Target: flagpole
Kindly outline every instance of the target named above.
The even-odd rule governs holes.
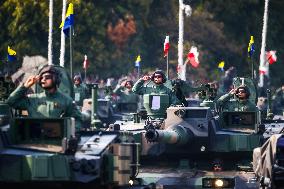
[[[86,74],[87,76],[86,68],[84,69],[85,73],[85,77],[84,75],[85,78],[84,79],[86,84]]]
[[[72,38],[72,31],[73,27],[71,25],[70,28],[69,32],[70,46],[70,76],[72,79],[73,75],[73,53]]]
[[[249,58],[250,61],[249,61],[252,66],[252,73],[251,71],[252,76],[251,74],[252,80],[254,80],[254,63],[252,59],[252,57]]]
[[[63,31],[61,31],[61,38],[60,53],[60,66],[64,67],[64,63],[65,47],[65,35]],[[62,21],[66,20],[65,19],[66,13],[65,15],[66,9],[66,0],[63,0],[62,3],[63,3],[62,6]]]
[[[265,64],[265,52],[266,40],[267,28],[268,12],[268,8],[269,0],[265,0],[264,14],[263,19],[262,37],[261,49],[260,58],[260,63],[259,68],[263,68]],[[259,81],[258,85],[259,87],[263,87],[264,85],[264,74],[262,73],[260,73],[259,77]]]
[[[167,60],[167,79],[169,79],[169,53],[167,56],[166,62]]]
[[[49,28],[48,43],[48,64],[51,65],[53,64],[52,59],[52,35],[53,19],[53,0],[50,0],[49,3]]]

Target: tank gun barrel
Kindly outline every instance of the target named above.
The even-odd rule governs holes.
[[[187,143],[193,136],[183,127],[179,125],[177,126],[173,126],[166,130],[160,130],[152,128],[146,131],[145,135],[146,139],[150,142],[157,142],[169,144],[176,144],[178,145]]]

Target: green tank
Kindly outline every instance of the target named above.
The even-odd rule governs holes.
[[[28,186],[61,188],[66,186],[72,188],[76,187],[101,188],[129,188],[137,186],[139,183],[136,178],[139,168],[139,155],[138,150],[140,144],[136,143],[132,133],[126,132],[94,130],[90,131],[81,131],[75,132],[75,119],[70,117],[62,118],[30,118],[9,107],[5,102],[10,93],[15,89],[15,85],[11,81],[4,77],[0,77],[0,178],[0,185],[4,187],[23,187]],[[68,85],[70,79],[64,69],[60,68],[61,72],[67,77],[63,77],[62,86],[60,89],[71,95],[73,85]]]
[[[281,133],[284,126],[284,121],[271,121],[269,122],[261,117],[260,111],[243,112],[233,111],[222,111],[222,109],[217,109],[216,100],[204,98],[206,101],[210,100],[210,106],[205,106],[204,103],[197,107],[185,107],[179,106],[167,108],[164,119],[159,116],[155,119],[153,115],[139,119],[141,120],[123,121],[118,121],[110,128],[115,129],[126,130],[132,133],[137,143],[140,143],[140,150],[141,164],[140,171],[137,177],[141,179],[145,184],[153,183],[157,186],[185,188],[259,188],[263,182],[255,174],[256,172],[252,166],[254,150],[260,147],[273,136]],[[235,78],[234,86],[237,87],[244,84],[249,87],[252,95],[250,99],[254,103],[257,97],[255,85],[250,78]],[[163,108],[163,103],[162,99],[157,107]],[[281,145],[271,147],[274,149],[279,148],[281,152]],[[232,99],[229,103],[234,103],[236,99]],[[279,179],[283,173],[279,173],[277,179]],[[277,162],[275,158],[273,157],[273,162]],[[145,107],[146,110],[152,107]],[[281,162],[280,167],[277,171],[281,170]],[[146,104],[151,104],[151,100]],[[152,111],[148,111],[151,115]]]

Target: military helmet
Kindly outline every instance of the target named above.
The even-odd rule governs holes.
[[[75,75],[73,79],[74,81],[79,79],[80,82],[82,82],[82,79],[80,75]]]
[[[246,92],[246,97],[249,98],[250,97],[250,93],[249,88],[245,85],[240,85],[236,90],[236,94],[237,94],[239,93],[239,89],[244,89]]]
[[[164,72],[161,70],[157,70],[152,74],[151,78],[152,82],[154,80],[154,76],[157,74],[162,75],[162,83],[165,83],[167,79]]]
[[[41,70],[40,68],[39,74],[40,78],[40,81],[42,76],[44,73],[51,73],[53,75],[53,79],[52,79],[55,85],[58,86],[59,86],[59,85],[61,81],[61,74],[59,70],[57,69],[52,65],[46,65],[48,66],[44,66]]]

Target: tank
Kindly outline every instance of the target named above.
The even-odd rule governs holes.
[[[64,187],[79,188],[83,187],[94,188],[135,188],[139,183],[136,178],[139,168],[139,155],[138,150],[140,144],[135,142],[133,134],[129,132],[96,130],[75,132],[75,122],[74,118],[30,118],[22,114],[17,114],[18,110],[11,109],[4,101],[15,88],[13,82],[7,78],[0,77],[0,108],[0,185],[4,187],[45,187],[60,188]],[[73,88],[65,89],[71,92]],[[61,72],[66,72],[62,68]]]
[[[259,148],[264,149],[263,145],[273,137],[282,133],[284,126],[283,121],[268,120],[262,117],[260,111],[242,112],[232,111],[234,112],[221,111],[217,108],[215,98],[204,98],[206,102],[197,107],[185,107],[179,106],[167,108],[165,117],[157,116],[147,116],[139,120],[125,121],[118,121],[110,128],[115,129],[126,130],[133,133],[136,142],[140,143],[140,150],[141,164],[140,171],[137,177],[141,179],[144,184],[153,183],[155,186],[179,188],[258,188],[264,184],[252,166],[254,150]],[[256,102],[257,95],[254,83],[250,78],[234,78],[234,86],[237,87],[244,84],[248,86],[252,94],[250,100]],[[273,162],[282,162],[274,158],[275,157],[282,157],[282,140],[279,142],[274,142],[271,147],[273,151],[280,149],[278,153],[272,158]],[[271,170],[270,172],[279,176],[271,178],[270,182],[276,178],[283,182],[282,174],[278,174],[282,167],[279,163],[277,171]],[[232,99],[229,103],[233,103],[236,99]],[[156,105],[162,109],[162,105]],[[164,103],[161,99],[160,104]]]

